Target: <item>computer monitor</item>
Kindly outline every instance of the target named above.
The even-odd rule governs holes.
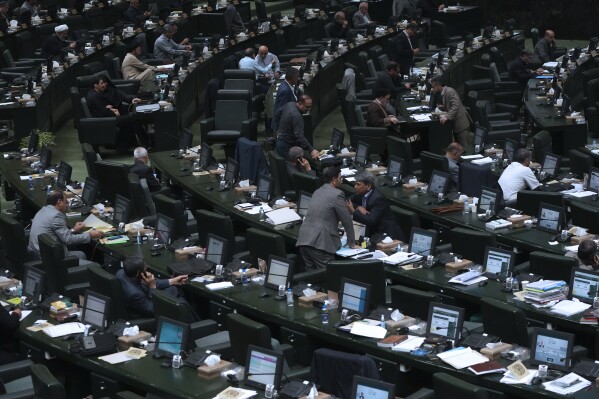
[[[574,341],[574,335],[572,334],[539,328],[535,328],[532,335],[531,353],[529,361],[530,364],[536,366],[543,364],[552,369],[565,372],[569,371],[571,364],[571,360]]]
[[[370,146],[369,144],[362,142],[358,142],[356,150],[355,161],[356,164],[361,166],[365,166],[367,163],[369,158]]]
[[[172,357],[174,355],[178,355],[186,349],[189,331],[189,327],[187,323],[184,323],[161,316],[160,316],[158,320],[156,339],[154,352],[158,357],[163,356]]]
[[[220,237],[213,234],[208,234],[207,238],[206,249],[206,260],[212,262],[216,265],[221,264],[226,264],[229,260],[227,254],[227,250],[228,246],[226,240]]]
[[[511,139],[506,139],[503,153],[502,155],[502,159],[506,159],[510,161],[508,162],[513,162],[514,155],[516,151],[520,148],[520,144],[516,141]]]
[[[433,170],[430,179],[427,192],[434,196],[438,196],[439,192],[445,195],[448,189],[450,177],[448,173],[441,172],[437,170]]]
[[[474,147],[479,146],[480,151],[482,151],[486,139],[488,135],[488,129],[478,124],[476,124],[475,128],[473,145]]]
[[[395,385],[381,381],[356,375],[353,378],[352,389],[350,399],[394,399]]]
[[[568,299],[576,298],[581,302],[592,304],[595,297],[599,296],[599,271],[587,270],[580,268],[571,268],[570,289],[568,293]]]
[[[580,56],[581,52],[581,48],[577,47],[578,48],[574,48],[571,58],[572,61],[577,61]]]
[[[494,26],[489,26],[485,27],[482,35],[483,39],[490,39],[493,35],[494,30]]]
[[[589,42],[588,48],[588,52],[590,52],[594,50],[596,50],[598,42],[599,42],[599,37],[592,37]]]
[[[590,171],[586,189],[591,191],[595,191],[596,192],[599,188],[599,168],[595,167],[592,167]]]
[[[224,180],[230,185],[233,185],[237,179],[239,174],[239,166],[238,162],[234,160],[235,159],[228,157],[225,172],[225,176]]]
[[[484,262],[485,274],[506,275],[508,271],[513,269],[514,265],[515,257],[513,252],[493,247],[486,247]]]
[[[427,328],[427,335],[433,335],[442,336],[452,340],[456,340],[460,339],[463,326],[465,312],[463,308],[443,304],[436,302],[430,302]]]
[[[31,155],[32,154],[37,150],[38,146],[39,138],[39,134],[34,130],[33,130],[29,138],[27,149],[27,154]]]
[[[40,163],[40,168],[47,169],[48,169],[51,164],[52,154],[52,150],[46,145],[44,145],[41,150],[39,165]]]
[[[96,201],[99,189],[99,181],[90,177],[86,177],[84,187],[81,196],[83,202],[85,206],[92,206]]]
[[[185,150],[191,147],[192,147],[193,136],[190,130],[188,129],[183,129],[181,136],[180,142],[179,149]]]
[[[561,225],[563,220],[565,216],[564,208],[559,206],[552,205],[545,203],[540,203],[539,207],[538,222],[537,227],[539,230],[548,232],[553,234],[557,234],[561,232]]]
[[[545,172],[548,176],[557,176],[558,174],[561,161],[561,156],[549,153],[545,153],[541,171]]]
[[[300,191],[298,194],[297,212],[301,217],[305,217],[307,214],[308,208],[309,208],[312,196],[310,193],[304,191]]]
[[[353,280],[343,278],[341,282],[341,288],[339,295],[340,310],[347,310],[352,314],[357,314],[363,318],[368,314],[370,306],[370,298],[372,289],[371,285]]]
[[[490,210],[494,213],[498,212],[500,207],[500,202],[499,191],[497,190],[482,186],[481,189],[481,193],[478,205],[478,209],[481,211],[485,211]]]
[[[280,353],[253,345],[249,345],[247,349],[247,353],[244,376],[244,385],[251,386],[264,390],[268,384],[274,385],[277,390],[280,386],[281,378],[283,374],[284,354]]]
[[[158,240],[159,244],[168,245],[170,244],[170,239],[171,239],[174,227],[174,220],[171,218],[159,213],[156,214],[157,218],[155,232],[155,236]]]
[[[37,305],[42,302],[44,289],[45,288],[46,274],[41,270],[32,266],[26,266],[24,271],[23,278],[23,296],[27,297],[27,299],[31,301],[33,305]]]
[[[256,198],[264,202],[269,202],[270,198],[273,187],[273,181],[270,177],[260,174],[257,181]]]
[[[59,189],[64,190],[66,189],[66,186],[71,178],[72,170],[71,165],[61,160],[58,166],[57,171],[58,175],[57,176],[56,185]]]
[[[213,155],[213,150],[207,143],[203,142],[201,143],[200,158],[200,166],[204,171],[208,170],[209,167],[212,161]]]
[[[90,325],[95,329],[102,330],[107,326],[109,309],[110,309],[110,298],[87,289],[85,293],[84,305],[81,318],[81,323]]]
[[[386,304],[385,285],[386,287],[385,267],[384,263],[377,259],[366,259],[368,260],[344,261],[334,261],[330,262],[326,265],[325,276],[325,286],[328,292],[339,294],[343,289],[342,283],[344,278],[367,284],[371,287],[370,304],[377,306]]]
[[[281,285],[287,287],[293,273],[294,262],[288,259],[271,255],[268,262],[266,274],[265,286],[273,289],[277,289]]]
[[[405,174],[406,168],[406,162],[404,159],[394,156],[389,156],[389,161],[386,176],[389,179],[393,179],[393,177],[397,177],[398,180],[402,178]]]
[[[431,231],[418,228],[413,228],[410,235],[409,252],[417,254],[423,256],[434,255],[436,250],[437,236],[437,231]]]
[[[128,223],[130,219],[131,209],[131,201],[125,197],[119,194],[116,194],[115,198],[113,220],[113,224],[117,225],[121,223]]]
[[[336,128],[333,128],[330,145],[332,146],[333,150],[340,150],[343,146],[344,136],[344,132]]]

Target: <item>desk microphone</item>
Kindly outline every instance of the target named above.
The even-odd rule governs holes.
[[[72,190],[67,186],[66,187],[66,191],[67,191],[71,193],[81,201],[82,206],[86,206],[91,207],[91,205],[87,204],[83,197]],[[87,214],[91,213],[91,209],[90,208],[89,212],[82,212],[82,214]],[[72,204],[71,207],[73,207]]]

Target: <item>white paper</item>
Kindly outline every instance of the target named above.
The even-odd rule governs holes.
[[[596,192],[588,191],[581,191],[577,192],[574,192],[567,194],[573,197],[580,198],[581,198],[590,196],[598,194]]]
[[[33,312],[30,310],[22,310],[21,313],[20,321],[21,321],[31,314]]]
[[[116,364],[131,360],[134,360],[134,358],[128,356],[125,351],[121,352],[118,352],[113,354],[102,356],[101,355],[98,359],[105,361],[111,364]]]
[[[261,203],[260,205],[254,206],[253,206],[249,209],[245,210],[246,213],[254,215],[259,214],[261,208],[265,211],[263,212],[268,212],[272,211],[272,208],[266,203]]]
[[[229,390],[233,390],[239,393],[240,395],[235,397],[235,399],[246,399],[257,395],[256,391],[241,389],[243,388],[235,388],[231,387],[227,389]],[[219,395],[216,396],[212,399],[227,399],[230,397],[228,396],[224,397]]]
[[[544,69],[550,68],[548,69],[555,68],[558,66],[559,62],[555,61],[549,61],[551,62],[546,62],[542,65]]]
[[[458,348],[438,354],[438,357],[445,362],[457,369],[462,369],[477,364],[483,363],[489,361],[489,359],[483,355],[475,351],[468,347],[469,348]]]
[[[207,283],[206,288],[212,291],[229,288],[233,287],[233,285],[230,281],[226,281],[224,282],[220,282],[208,284]]]
[[[570,374],[550,382],[542,383],[546,390],[557,393],[561,395],[568,395],[576,392],[591,385],[591,382],[581,377],[574,373],[570,373]],[[560,381],[571,381],[579,381],[570,386],[563,388],[558,385]]]
[[[567,316],[571,316],[575,314],[580,313],[586,310],[592,305],[581,302],[577,302],[570,300],[562,300],[551,308],[551,312],[556,313],[560,315]]]
[[[461,155],[461,158],[464,160],[470,160],[479,159],[483,158],[483,155],[479,154],[475,154],[473,155]]]
[[[421,337],[410,335],[408,335],[408,338],[404,341],[400,343],[392,348],[393,351],[406,352],[410,352],[420,347],[424,341],[426,337]]]
[[[342,177],[351,176],[357,173],[358,171],[355,169],[347,168],[343,168],[339,171],[341,171],[341,175]]]
[[[473,160],[472,163],[480,165],[486,164],[494,162],[490,157],[483,157],[485,158],[477,159]]]
[[[289,208],[282,208],[267,213],[266,215],[271,222],[275,225],[278,225],[292,222],[301,220],[301,217],[293,210]]]
[[[530,385],[532,380],[537,374],[537,370],[535,369],[526,369],[530,372],[527,375],[520,380],[518,380],[513,376],[509,370],[505,372],[503,377],[501,378],[500,382],[503,383],[512,385],[523,384]]]
[[[373,255],[367,258],[365,258],[366,260],[375,259],[380,259],[385,258],[388,256],[384,252],[379,250],[376,250],[370,253],[370,255]],[[357,259],[362,255],[356,255],[351,258],[353,259],[362,260],[364,259]]]
[[[352,248],[343,246],[335,253],[338,255],[342,257],[350,257],[368,252],[368,250],[363,248]]]
[[[414,114],[410,116],[415,120],[419,122],[430,121],[431,119],[431,113],[428,113],[424,114]]]
[[[112,229],[115,228],[111,225],[103,221],[91,213],[83,222],[86,228],[107,229]]]
[[[71,322],[44,328],[42,331],[49,336],[53,338],[61,337],[67,335],[79,333],[83,333],[85,330],[85,325],[81,323],[77,322]]]
[[[386,328],[374,325],[370,325],[367,323],[353,323],[352,329],[351,329],[350,333],[356,335],[372,338],[383,339],[387,333]]]
[[[412,263],[421,260],[422,256],[407,252],[397,252],[389,256],[381,259],[385,263],[394,265]]]

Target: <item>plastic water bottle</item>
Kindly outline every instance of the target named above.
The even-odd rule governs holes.
[[[259,210],[259,217],[260,221],[265,221],[266,219],[265,212],[262,206],[261,206]]]
[[[247,269],[242,269],[241,271],[241,275],[242,285],[244,286],[248,286],[249,284],[249,278],[247,274]]]
[[[321,316],[323,326],[324,325],[328,325],[329,319],[328,311],[326,302],[324,302],[322,307],[322,311]]]
[[[142,242],[140,231],[138,229],[136,239],[136,244],[140,245]]]
[[[464,201],[464,206],[463,213],[466,214],[470,213],[470,207],[468,198],[466,197]]]
[[[286,296],[287,306],[291,307],[294,306],[293,297],[293,292],[291,288],[288,288],[287,291]]]
[[[28,185],[29,190],[34,190],[34,184],[33,177],[31,176],[29,176]]]
[[[20,280],[17,286],[17,296],[20,297],[22,296],[23,289],[23,285],[21,281]]]
[[[386,328],[386,323],[384,314],[381,314],[380,321],[380,327],[385,328]]]

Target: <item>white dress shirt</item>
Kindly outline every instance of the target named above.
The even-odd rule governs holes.
[[[529,167],[525,166],[518,162],[512,162],[504,171],[501,175],[498,182],[503,191],[504,201],[514,203],[517,197],[517,193],[521,190],[526,189],[535,190],[540,184]]]

